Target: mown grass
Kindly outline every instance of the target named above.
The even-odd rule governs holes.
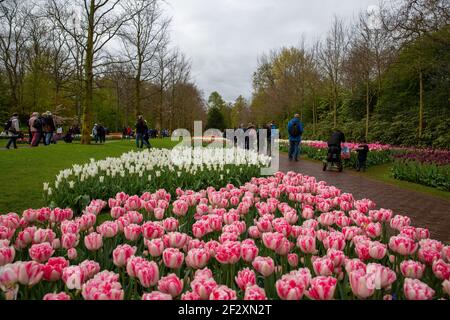
[[[57,174],[62,170],[70,167],[74,164],[81,164],[89,162],[90,159],[101,160],[110,157],[117,157],[132,150],[138,150],[135,145],[134,141],[113,141],[103,145],[82,145],[77,143],[71,144],[60,143],[56,145],[46,147],[42,146],[37,148],[24,147],[17,150],[0,150],[0,214],[4,213],[13,212],[21,213],[24,210],[30,208],[39,208],[46,205],[42,197],[43,182],[53,182]],[[162,140],[150,140],[154,148],[171,148],[178,144],[168,139]]]
[[[446,200],[450,201],[450,192],[448,192],[418,184],[405,181],[396,180],[390,175],[390,171],[392,167],[392,164],[386,164],[370,168],[364,173],[359,173],[365,175],[369,178],[406,189],[427,194],[433,196]]]

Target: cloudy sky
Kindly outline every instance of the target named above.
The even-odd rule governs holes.
[[[191,59],[193,78],[207,98],[212,91],[218,91],[228,101],[234,101],[237,96],[242,95],[247,98],[251,98],[252,86],[251,77],[257,66],[257,60],[260,55],[283,46],[298,45],[303,34],[307,40],[313,40],[325,35],[331,24],[332,19],[335,14],[350,19],[358,14],[362,10],[366,10],[372,5],[376,4],[379,0],[192,0],[168,0],[168,14],[173,17],[172,32],[172,43],[177,46]]]

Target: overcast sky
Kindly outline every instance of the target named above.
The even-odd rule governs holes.
[[[212,91],[217,91],[228,101],[233,101],[240,95],[250,99],[252,90],[252,84],[251,77],[257,66],[257,60],[260,55],[283,46],[291,46],[299,44],[302,34],[310,41],[324,36],[331,25],[332,18],[336,14],[344,18],[353,18],[362,10],[367,10],[370,5],[376,4],[379,0],[168,0],[168,14],[173,17],[172,31],[171,35],[173,44],[178,47],[191,59],[193,79],[207,98]]]

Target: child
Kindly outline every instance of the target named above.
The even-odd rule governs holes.
[[[358,164],[357,171],[360,172],[362,168],[363,172],[365,172],[366,168],[366,164],[367,158],[369,152],[369,148],[364,139],[361,144],[356,151],[358,152]]]

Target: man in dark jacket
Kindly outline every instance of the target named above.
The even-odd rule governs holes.
[[[45,141],[44,142],[45,145],[50,145],[51,142],[56,143],[54,139],[53,138],[55,130],[56,132],[56,127],[54,121],[53,116],[51,112],[48,112],[44,114],[43,119],[43,128]]]
[[[329,138],[328,143],[328,147],[337,147],[339,150],[340,153],[342,150],[341,144],[346,142],[345,140],[345,136],[343,132],[337,129],[331,134],[330,140]]]
[[[148,142],[148,127],[142,115],[140,117],[139,115],[136,125],[136,142],[137,148],[143,148],[143,147],[145,143],[146,147],[150,148],[150,146]]]
[[[300,115],[296,114],[293,119],[289,122],[288,126],[289,140],[290,144],[289,153],[289,159],[290,161],[295,160],[297,163],[300,152],[300,145],[302,140],[302,136],[304,132],[304,128],[303,124],[300,120]]]

